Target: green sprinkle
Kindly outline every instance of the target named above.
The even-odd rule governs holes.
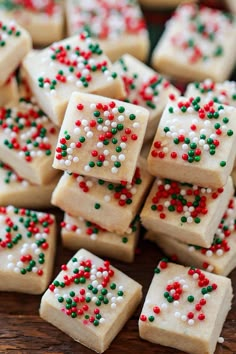
[[[189,303],[190,301],[190,303],[194,302],[194,296],[193,295],[189,295],[187,299]]]
[[[221,168],[222,167],[225,167],[226,165],[226,161],[223,161],[223,159],[220,163]]]

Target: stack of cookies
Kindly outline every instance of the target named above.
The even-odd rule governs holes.
[[[213,353],[226,315],[231,305],[232,291],[229,279],[225,278],[236,266],[235,257],[236,252],[235,231],[236,209],[233,182],[230,175],[234,167],[236,150],[235,123],[236,110],[234,106],[234,84],[229,82],[214,84],[213,80],[222,81],[226,79],[233,67],[231,54],[228,45],[235,35],[236,26],[233,19],[218,11],[203,8],[199,10],[196,6],[188,4],[178,8],[174,16],[167,24],[166,29],[153,54],[152,62],[156,68],[174,77],[189,80],[202,80],[207,77],[212,77],[202,83],[189,84],[185,96],[178,97],[167,104],[160,120],[148,157],[148,171],[156,177],[141,213],[141,221],[147,230],[146,238],[155,242],[174,261],[190,266],[190,268],[169,263],[167,259],[163,259],[158,265],[146,298],[139,323],[140,336],[149,341],[174,347],[192,353]],[[211,325],[213,312],[221,320],[216,327]],[[217,303],[221,305],[212,312],[210,308]],[[217,29],[213,23],[217,19]],[[223,42],[227,35],[227,45]],[[215,27],[214,36],[212,32]]]

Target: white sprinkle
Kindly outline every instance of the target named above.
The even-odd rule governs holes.
[[[217,342],[221,344],[224,343],[224,338],[223,337],[219,337],[217,341]]]
[[[114,174],[118,173],[118,168],[114,167],[112,167],[111,170],[112,173]]]
[[[92,138],[94,134],[92,133],[94,132],[91,131],[87,132],[86,136],[89,138]]]
[[[98,148],[102,148],[103,147],[103,143],[102,142],[98,142],[97,145]]]
[[[104,197],[104,201],[109,202],[110,202],[111,198],[109,195],[105,195]]]
[[[71,161],[69,160],[65,160],[65,164],[66,166],[70,166],[71,165]]]
[[[87,166],[84,166],[84,170],[87,172],[89,172],[91,169],[89,165],[85,165]]]
[[[134,123],[133,124],[133,128],[136,129],[140,127],[140,123],[136,122]]]
[[[211,257],[213,254],[214,253],[210,250],[209,249],[206,253],[207,258],[208,257]]]
[[[222,256],[224,253],[222,249],[218,249],[216,252],[217,257],[218,256]]]
[[[120,161],[124,161],[125,159],[125,155],[124,154],[120,154],[118,157],[118,158]]]
[[[164,310],[165,310],[169,307],[168,306],[166,303],[162,303],[161,305],[161,309]]]
[[[118,158],[114,155],[111,155],[110,159],[112,160],[110,161],[116,161],[117,159]]]
[[[73,134],[79,135],[81,133],[81,129],[79,127],[75,127],[77,128],[74,128],[73,132],[75,133]]]
[[[189,252],[191,253],[195,251],[195,248],[193,246],[189,246],[188,249]]]

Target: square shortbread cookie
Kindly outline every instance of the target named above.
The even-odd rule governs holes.
[[[183,182],[193,183],[204,187],[217,188],[224,185],[233,168],[236,150],[235,151],[236,137],[236,122],[235,118],[236,112],[236,108],[216,103],[212,100],[205,102],[200,99],[200,97],[190,98],[180,97],[177,101],[167,104],[159,124],[148,159],[148,167],[150,172],[154,175],[166,178],[171,178]]]
[[[11,75],[4,85],[0,86],[0,106],[2,106],[14,102],[12,103],[16,103],[18,99],[18,89],[16,79],[14,75]]]
[[[231,177],[229,177],[227,183],[224,187],[217,190],[213,190],[209,188],[202,188],[195,185],[185,184],[167,179],[156,179],[143,208],[141,214],[141,220],[144,226],[158,234],[159,233],[163,234],[167,237],[173,237],[185,243],[195,244],[204,247],[210,247],[216,231],[229,200],[233,195],[234,191]]]
[[[85,250],[81,248],[67,264],[62,266],[62,270],[50,286],[42,298],[40,309],[40,316],[67,334],[75,340],[95,351],[101,353],[107,349],[115,337],[135,310],[141,300],[142,294],[142,289],[141,285],[110,265],[109,261],[104,261]]]
[[[100,45],[109,58],[113,61],[117,60],[123,54],[128,53],[143,61],[147,59],[150,45],[149,42],[149,37],[144,18],[137,0],[121,0],[118,2],[115,0],[103,0],[105,1],[95,0],[68,0],[66,3],[66,13],[68,33],[69,35],[73,35],[84,30],[88,32]]]
[[[74,92],[71,96],[60,132],[54,159],[53,166],[55,168],[98,178],[114,182],[126,181],[131,182],[135,171],[136,165],[143,142],[149,116],[149,112],[145,108],[100,96]]]
[[[19,209],[12,206],[0,207],[0,256],[1,260],[0,269],[0,291],[13,291],[34,294],[40,294],[45,291],[51,279],[54,261],[56,235],[55,220],[54,216],[50,214],[24,209]]]
[[[28,31],[32,38],[34,45],[48,45],[55,41],[60,40],[63,35],[64,20],[63,15],[63,10],[62,6],[59,2],[54,0],[40,1],[29,1],[9,0],[0,2],[0,14],[10,19],[13,19]]]
[[[28,208],[47,208],[52,207],[51,202],[51,197],[52,193],[56,186],[60,177],[60,173],[45,185],[39,185],[33,184],[29,182],[25,179],[21,177],[9,166],[0,161],[0,206],[14,205],[15,207]]]
[[[145,236],[145,238],[156,243],[165,253],[166,255],[171,257],[173,256],[177,258],[177,261],[183,264],[195,266],[210,272],[221,275],[226,276],[236,267],[236,219],[235,198],[230,200],[229,204],[222,218],[214,237],[213,242],[209,248],[204,248],[199,246],[182,243],[176,239],[148,231]]]
[[[227,81],[220,83],[214,83],[211,79],[207,79],[202,82],[197,82],[191,83],[187,86],[185,94],[186,97],[195,97],[200,96],[202,101],[207,101],[212,100],[217,103],[225,105],[228,105],[236,107],[236,82],[232,81]]]
[[[10,21],[0,16],[0,86],[4,85],[10,76],[17,68],[25,55],[30,51],[31,47],[31,40],[30,36],[26,30],[21,27],[13,21]]]
[[[36,104],[26,100],[20,99],[18,104],[10,107],[0,107],[0,159],[7,164],[14,168],[17,174],[35,184],[42,184],[50,181],[59,173],[52,168],[53,155],[56,145],[58,134],[58,130],[55,126]]]
[[[107,56],[103,52],[98,44],[85,35],[81,34],[65,39],[62,41],[54,43],[49,47],[39,52],[32,52],[27,55],[23,62],[23,67],[30,87],[40,106],[57,125],[61,125],[67,105],[73,91],[80,91],[88,93],[93,93],[114,98],[123,98],[124,94],[124,89],[122,80],[112,69],[111,64]]]
[[[86,220],[81,217],[72,217],[65,213],[64,219],[61,224],[61,234],[63,246],[73,250],[77,250],[83,248],[100,256],[110,257],[116,259],[126,262],[131,262],[134,260],[135,248],[138,240],[139,228],[139,217],[136,217],[131,224],[127,233],[120,235],[108,231],[96,224]]]
[[[161,115],[169,99],[178,97],[180,93],[170,82],[140,61],[130,55],[124,54],[118,61],[114,63],[113,67],[116,72],[121,75],[126,89],[126,96],[124,101],[147,108],[150,114],[146,132],[144,140],[145,142],[154,137]]]
[[[71,174],[65,173],[60,180],[52,195],[52,203],[71,215],[76,216],[81,216],[90,221],[98,224],[105,229],[123,235],[129,228],[130,224],[136,215],[138,214],[153,179],[151,175],[147,172],[145,160],[139,159],[133,179],[131,183],[122,182],[114,184],[97,178],[87,177],[76,174]]]
[[[189,268],[178,265],[162,260],[154,272],[154,276],[148,292],[145,301],[139,320],[139,331],[141,338],[145,339],[151,342],[178,349],[188,353],[197,354],[213,354],[226,317],[231,307],[232,296],[232,289],[231,280],[228,278],[202,271],[193,267]]]
[[[167,22],[165,30],[152,55],[152,64],[155,69],[170,76],[190,81],[201,81],[208,78],[221,82],[227,79],[230,75],[235,63],[236,53],[235,41],[236,31],[236,25],[235,18],[231,15],[212,8],[202,7],[192,4],[188,4],[178,7],[172,18]]]

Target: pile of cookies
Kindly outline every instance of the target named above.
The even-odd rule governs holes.
[[[190,3],[181,5],[174,12],[152,54],[151,63],[154,69],[146,65],[150,47],[147,28],[140,6],[135,0],[109,1],[8,1],[0,4],[0,218],[1,290],[43,295],[40,307],[40,316],[79,342],[100,353],[105,351],[142,301],[142,285],[98,257],[113,258],[130,264],[134,261],[140,230],[146,229],[145,238],[156,243],[168,258],[162,259],[157,266],[139,318],[139,336],[145,340],[193,353],[214,353],[225,319],[231,307],[232,285],[227,275],[235,268],[236,202],[234,197],[236,141],[236,83],[228,80],[236,62],[234,43],[236,31],[236,21],[233,15]],[[57,227],[60,233],[63,246],[77,252],[68,263],[61,266],[61,271],[53,281],[52,275],[57,245]],[[64,220],[58,226],[54,214],[46,210],[56,206],[64,215]],[[186,87],[184,95],[172,82],[182,79]]]

